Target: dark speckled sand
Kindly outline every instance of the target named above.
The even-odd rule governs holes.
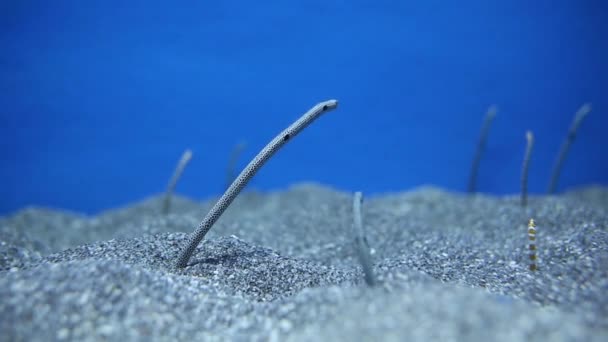
[[[199,203],[183,198],[174,199],[173,212],[167,216],[160,215],[162,196],[122,209],[106,212],[94,217],[32,207],[0,220],[0,339],[4,341],[102,340],[143,341],[258,340],[287,341],[458,341],[600,341],[608,338],[608,188],[593,187],[552,197],[531,197],[528,212],[521,210],[518,197],[468,196],[431,188],[367,198],[363,206],[364,221],[380,285],[372,289],[365,285],[354,249],[351,194],[312,184],[302,184],[281,192],[264,194],[248,191],[238,198],[207,236],[193,257],[194,265],[178,271],[172,268],[176,255],[213,201]],[[529,272],[526,222],[531,215],[537,222],[540,271]]]

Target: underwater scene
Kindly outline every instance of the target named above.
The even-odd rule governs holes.
[[[26,0],[0,2],[0,174],[4,196],[0,196],[0,341],[606,341],[608,337],[608,2],[601,0],[480,1],[318,0],[209,1]]]

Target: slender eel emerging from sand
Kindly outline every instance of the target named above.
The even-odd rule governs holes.
[[[529,250],[529,256],[530,262],[529,267],[530,271],[538,271],[537,259],[536,232],[537,234],[536,228],[536,224],[533,218],[529,219],[528,228]]]
[[[192,151],[188,149],[184,151],[184,152],[177,165],[173,175],[168,184],[164,200],[163,202],[162,213],[166,215],[170,212],[171,200],[176,186],[184,170],[190,161],[192,157]]]
[[[373,270],[373,264],[369,246],[368,244],[363,226],[361,211],[361,207],[363,200],[362,192],[355,192],[353,199],[353,218],[354,216],[353,224],[355,231],[355,245],[357,256],[362,267],[366,284],[371,287],[376,284],[376,279]]]
[[[225,186],[224,190],[228,189],[232,183],[236,178],[236,169],[239,158],[245,148],[247,144],[244,142],[240,142],[236,145],[235,145],[230,154],[230,155],[226,170],[226,179]]]
[[[575,139],[580,125],[584,118],[588,115],[591,110],[591,104],[585,103],[577,112],[570,126],[567,136],[565,140],[561,146],[558,156],[554,164],[550,181],[547,192],[548,194],[552,194],[556,192],[557,185],[564,162],[571,146]]]
[[[485,147],[491,124],[495,117],[498,110],[496,106],[492,106],[488,108],[486,115],[484,119],[476,149],[473,161],[472,162],[468,186],[467,188],[469,193],[473,193],[476,192],[478,169],[479,171],[479,166]]]
[[[176,268],[182,268],[186,267],[197,246],[214,224],[240,192],[257,172],[265,163],[269,159],[286,143],[323,114],[336,108],[338,104],[338,100],[327,100],[316,105],[303,115],[296,121],[278,135],[261,150],[232,183],[221,197],[204,218],[189,238],[186,246],[181,250],[176,263]]]

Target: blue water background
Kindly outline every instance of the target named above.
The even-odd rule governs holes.
[[[495,103],[499,108],[479,170],[478,191],[495,194],[518,193],[526,130],[533,130],[537,141],[530,170],[530,192],[537,194],[545,192],[552,165],[575,111],[585,102],[592,102],[593,110],[583,123],[561,175],[559,190],[595,183],[608,185],[608,2],[603,0],[415,1],[363,0],[217,1],[99,0],[43,1],[23,0],[0,2],[0,176],[1,182],[0,213],[8,213],[28,205],[40,205],[91,213],[123,205],[163,191],[183,150],[190,147],[195,154],[176,191],[199,199],[221,194],[231,151],[238,142],[248,143],[239,162],[239,170],[276,134],[320,100],[339,99],[339,109],[324,116],[283,148],[257,175],[249,187],[261,190],[283,189],[299,181],[315,181],[348,191],[360,190],[369,195],[405,190],[428,184],[464,192],[479,131],[487,107]]]

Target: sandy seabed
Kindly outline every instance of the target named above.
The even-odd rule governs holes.
[[[502,197],[453,193],[430,187],[366,198],[362,208],[364,226],[370,246],[378,285],[367,287],[354,248],[352,194],[307,182],[281,192],[244,192],[223,215],[198,248],[190,266],[179,270],[172,267],[187,238],[214,203],[214,199],[200,202],[176,196],[170,215],[161,215],[162,195],[93,216],[40,208],[26,208],[0,220],[0,340],[7,341],[114,341],[249,340],[292,341],[603,341],[608,337],[608,188],[589,187],[554,196],[530,197],[528,209],[521,209],[518,196]],[[537,223],[538,271],[529,271],[527,221],[532,216]]]

